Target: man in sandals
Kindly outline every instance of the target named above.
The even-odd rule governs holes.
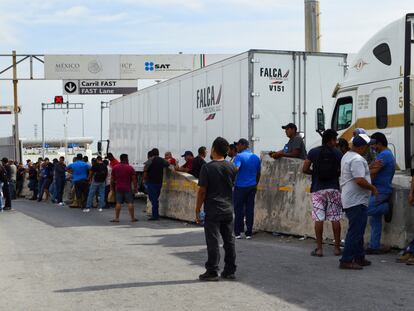
[[[362,157],[367,153],[369,146],[372,142],[369,136],[365,134],[358,134],[352,140],[352,148],[343,157],[341,161],[341,173],[340,182],[342,193],[342,204],[349,222],[348,230],[345,241],[345,244],[339,268],[343,269],[362,270],[363,266],[367,266],[372,263],[365,259],[364,242],[364,232],[366,227],[368,215],[368,205],[371,193],[376,197],[378,194],[377,188],[371,184],[371,180],[370,173],[367,161]]]
[[[121,209],[123,203],[127,203],[129,213],[131,218],[131,222],[136,222],[137,220],[134,215],[133,194],[137,192],[137,180],[136,176],[135,171],[132,166],[128,165],[128,155],[123,153],[120,157],[121,162],[117,165],[113,167],[111,175],[112,175],[111,182],[111,190],[114,191],[115,189],[116,197],[115,218],[110,222],[114,222],[118,223]],[[133,182],[134,192],[132,192],[131,185]]]
[[[341,239],[341,227],[340,223],[342,212],[341,194],[339,190],[339,185],[340,165],[342,157],[342,153],[336,148],[337,142],[337,132],[331,129],[327,129],[322,136],[322,146],[311,149],[308,154],[303,166],[303,173],[312,175],[312,181],[311,188],[313,209],[312,212],[312,217],[315,222],[315,231],[317,247],[311,254],[312,256],[323,257],[323,252],[322,248],[323,240],[323,233],[324,221],[331,221],[335,242],[335,256],[341,255],[340,245]]]

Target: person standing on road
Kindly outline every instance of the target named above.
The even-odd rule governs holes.
[[[260,179],[261,162],[259,157],[253,153],[249,148],[249,142],[243,138],[238,141],[237,146],[238,153],[234,161],[237,170],[236,183],[235,181],[234,194],[235,230],[236,239],[241,239],[241,233],[244,232],[244,217],[246,220],[246,239],[251,239],[252,237],[254,220],[254,202],[258,184]]]
[[[143,181],[146,186],[148,192],[148,196],[151,203],[152,209],[152,216],[147,220],[154,221],[159,220],[159,198],[161,191],[163,180],[164,168],[166,168],[170,165],[167,160],[163,159],[159,156],[159,150],[155,147],[151,152],[152,157],[147,161],[144,168],[144,172]]]
[[[72,163],[67,166],[67,170],[72,173],[72,181],[74,185],[76,196],[77,205],[83,209],[83,212],[88,212],[91,210],[86,208],[86,200],[88,196],[88,190],[89,186],[88,181],[89,170],[91,167],[91,165],[83,160],[83,156],[79,153],[76,157],[76,161]]]
[[[388,148],[388,142],[384,134],[379,132],[377,132],[370,136],[375,142],[373,147],[376,152],[376,159],[370,164],[370,171],[373,185],[377,188],[379,195],[377,196],[371,196],[369,201],[368,212],[371,228],[371,232],[369,245],[366,251],[367,254],[381,254],[389,252],[392,248],[388,247],[381,247],[382,222],[383,216],[389,213],[390,204],[389,204],[393,190],[392,183],[395,171],[395,159],[392,153]]]
[[[3,180],[3,185],[2,189],[4,198],[4,209],[2,210],[9,210],[13,209],[10,207],[12,206],[11,199],[10,188],[9,184],[11,177],[11,173],[9,165],[8,160],[7,158],[3,158],[1,162],[2,162],[3,167],[6,174],[6,177],[4,181]]]
[[[206,164],[206,163],[205,159],[207,155],[207,151],[206,147],[203,146],[198,149],[198,156],[194,158],[192,164],[192,169],[188,172],[192,175],[198,179],[202,166]]]
[[[217,281],[220,261],[220,234],[223,241],[223,247],[225,251],[225,256],[224,260],[225,264],[221,277],[225,279],[235,279],[236,265],[235,239],[233,233],[232,191],[236,174],[236,169],[233,164],[225,160],[228,151],[229,143],[223,138],[218,136],[213,143],[211,151],[212,161],[202,167],[198,183],[200,188],[197,195],[196,212],[196,222],[201,224],[200,213],[203,203],[205,215],[204,226],[205,237],[207,246],[208,259],[205,265],[206,269],[205,273],[199,276],[200,281]]]
[[[37,200],[38,194],[38,171],[36,168],[37,163],[29,163],[29,167],[28,171],[29,177],[29,182],[28,186],[29,188],[32,192],[32,197],[29,199],[32,200]]]
[[[271,152],[270,155],[272,158],[277,159],[284,157],[293,158],[297,158],[305,160],[306,158],[306,150],[305,145],[303,139],[297,131],[296,124],[290,123],[285,126],[281,126],[285,131],[286,135],[289,139],[288,143],[284,147],[284,149],[276,152]]]
[[[15,200],[17,197],[16,191],[17,181],[17,167],[14,162],[13,160],[9,160],[9,163],[8,163],[10,170],[10,179],[9,183],[10,193],[11,200]]]
[[[317,247],[311,254],[312,256],[323,257],[323,252],[322,248],[323,242],[323,233],[324,221],[331,221],[335,242],[335,248],[334,253],[337,257],[341,255],[340,245],[341,239],[341,227],[340,223],[342,212],[341,194],[339,185],[340,165],[342,157],[342,153],[336,148],[337,144],[337,132],[331,129],[327,129],[322,136],[322,146],[310,150],[304,163],[303,168],[303,173],[312,175],[311,191],[313,208],[312,213],[312,217],[315,223],[315,231]]]
[[[93,198],[98,194],[98,211],[101,212],[105,206],[105,184],[108,173],[107,167],[103,163],[102,157],[98,156],[94,162],[90,170],[89,171],[89,175],[88,180],[90,184],[87,201],[86,208],[90,210],[92,207],[93,202]]]
[[[108,172],[107,175],[107,177],[105,183],[105,208],[109,208],[110,207],[110,203],[108,201],[108,197],[110,192],[111,178],[112,173],[112,169],[109,164],[109,162],[106,158],[103,162],[103,163],[106,167]]]
[[[7,173],[1,161],[0,164],[0,211],[3,211],[4,205],[4,203],[2,197],[3,197],[2,194],[3,185],[7,180]]]
[[[122,205],[123,203],[127,203],[129,213],[131,218],[131,222],[139,221],[135,218],[135,214],[133,202],[133,193],[137,193],[137,180],[134,168],[128,164],[128,155],[123,153],[120,157],[121,162],[112,169],[111,190],[116,192],[116,197],[115,218],[110,222],[114,222],[118,223]],[[131,185],[133,182],[134,192],[132,192]]]
[[[65,159],[62,155],[54,166],[55,191],[56,195],[55,198],[56,202],[59,206],[63,206],[64,205],[63,200],[63,196],[66,180],[66,170]]]
[[[45,158],[44,161],[41,166],[40,173],[40,188],[37,202],[41,202],[43,198],[44,192],[46,195],[46,201],[48,201],[50,196],[49,189],[50,186],[53,180],[53,164],[51,163],[50,162],[48,158]]]
[[[343,138],[339,138],[338,141],[338,147],[342,154],[344,154],[350,150],[348,141],[347,140]]]
[[[113,155],[112,153],[108,153],[107,156],[107,158],[110,162],[110,166],[112,169],[117,165],[120,163]]]
[[[22,163],[18,163],[17,169],[16,186],[16,196],[18,197],[22,197],[22,193],[25,179],[26,171]]]
[[[368,266],[372,263],[365,259],[364,242],[364,234],[367,222],[368,214],[368,206],[370,195],[378,196],[377,188],[371,184],[371,180],[370,173],[367,161],[362,157],[367,153],[369,146],[372,142],[369,136],[365,134],[359,134],[352,139],[352,148],[343,157],[341,161],[341,172],[340,183],[342,192],[341,196],[342,204],[349,222],[342,258],[340,260],[340,269],[346,269],[361,270],[364,266]]]
[[[409,244],[404,251],[401,256],[398,257],[396,261],[399,263],[405,263],[408,265],[414,265],[414,238]],[[413,209],[414,207],[414,169],[412,169],[411,172],[412,179],[411,180],[411,186],[409,196],[409,202]]]
[[[237,146],[236,148],[237,143],[233,143],[235,144],[230,144],[229,146],[229,150],[227,155],[229,159],[230,162],[233,163],[235,158],[237,154]]]

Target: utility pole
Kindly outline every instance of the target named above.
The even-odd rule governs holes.
[[[19,109],[18,104],[17,83],[18,83],[17,76],[17,67],[16,56],[16,52],[14,49],[12,52],[13,78],[13,84],[14,106],[14,122],[15,124],[14,129],[15,151],[15,160],[20,162],[21,160],[22,162],[21,155],[20,145],[19,132],[19,124],[18,119]]]
[[[319,0],[304,0],[305,8],[305,51],[310,52],[320,52],[320,8],[319,4],[320,4]]]

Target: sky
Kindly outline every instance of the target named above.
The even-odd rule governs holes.
[[[298,0],[81,0],[0,0],[0,54],[9,54],[13,49],[22,54],[152,54],[199,53],[236,54],[252,49],[293,50],[304,50],[304,0]],[[321,0],[321,51],[329,52],[356,53],[369,38],[386,25],[410,12],[414,12],[414,0]],[[22,109],[20,116],[20,137],[34,138],[34,128],[37,124],[39,139],[41,126],[41,102],[52,102],[54,96],[62,94],[62,81],[20,81],[18,85],[19,103]],[[85,103],[85,135],[98,139],[100,134],[100,101],[111,100],[114,96],[70,96],[69,101]],[[45,134],[46,138],[64,137],[64,113],[57,111],[46,111]],[[70,111],[69,117],[68,135],[73,136],[82,136],[81,111]],[[13,104],[12,82],[0,80],[0,106]],[[0,137],[9,136],[14,118],[0,114]],[[104,112],[104,140],[108,135],[108,111]],[[0,71],[10,64],[10,60],[0,56]],[[40,63],[34,68],[37,74],[42,76],[42,67]],[[23,65],[18,68],[19,75],[27,72],[27,67]],[[138,85],[148,85],[148,81]]]

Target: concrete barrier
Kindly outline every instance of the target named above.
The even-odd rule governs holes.
[[[258,187],[255,210],[255,230],[274,232],[314,237],[313,222],[311,218],[310,177],[302,174],[303,160],[282,158],[275,160],[266,155],[262,155],[262,177]],[[195,215],[196,194],[198,188],[196,179],[189,175],[168,170],[165,175],[164,183],[160,199],[160,215],[187,221],[194,221]],[[393,199],[394,209],[392,222],[384,224],[382,243],[402,248],[414,237],[414,209],[408,204],[409,176],[397,175],[394,179],[394,190]],[[330,224],[326,223],[324,234],[326,238],[333,238]],[[342,222],[343,238],[347,228],[347,222],[345,218]],[[369,226],[366,233],[366,241],[369,237]]]
[[[198,180],[190,174],[178,172],[168,168],[164,173],[164,181],[159,201],[160,203],[159,208],[159,212],[161,216],[187,221],[194,222],[195,220],[195,205],[198,188],[197,184]],[[151,215],[151,203],[147,199],[147,213]]]

